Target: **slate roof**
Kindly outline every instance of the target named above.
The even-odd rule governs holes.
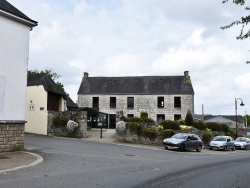
[[[69,107],[78,108],[77,104],[72,100],[68,94],[65,95],[65,96],[67,103],[67,107]]]
[[[156,94],[158,95],[163,94],[161,95],[172,94],[194,94],[194,92],[191,81],[189,76],[137,76],[133,77],[83,77],[81,84],[78,91],[78,94],[143,94],[152,95]]]
[[[23,13],[8,2],[5,0],[0,0],[0,10],[4,11],[16,16],[24,19],[28,21],[33,23],[36,26],[38,22],[31,19]]]
[[[64,94],[59,88],[56,84],[51,78],[48,74],[44,73],[40,74],[28,75],[27,82],[27,86],[34,86],[43,85],[45,90],[48,92],[54,93],[57,94],[65,96],[64,95]]]
[[[204,121],[208,120],[212,118],[219,117],[217,116],[222,117],[228,119],[232,121],[235,121],[236,123],[236,116],[234,115],[217,115],[205,114],[204,117]],[[195,114],[194,113],[193,118],[199,120],[203,120],[203,115],[201,114]],[[243,121],[243,117],[241,115],[237,115],[237,122],[242,123]]]

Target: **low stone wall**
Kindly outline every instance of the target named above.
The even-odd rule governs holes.
[[[85,111],[68,111],[62,112],[52,111],[48,111],[48,125],[47,130],[48,130],[47,134],[50,136],[61,136],[78,138],[82,138],[86,137],[87,125],[87,112]],[[78,123],[78,127],[72,132],[69,132],[67,129],[67,124],[63,125],[56,125],[53,123],[53,119],[57,116],[62,115],[60,114],[64,114],[68,119],[71,119],[77,122]]]
[[[25,121],[0,121],[0,152],[8,152],[19,151],[24,150],[24,131]]]
[[[140,137],[133,133],[128,129],[126,129],[126,131],[122,134],[116,134],[117,141],[118,140],[124,142],[134,143],[138,144],[153,145],[161,146],[163,145],[163,141],[165,138],[162,133],[158,133],[155,139],[153,140],[148,139],[150,138],[145,138],[144,136],[140,136]],[[188,133],[192,133],[198,135],[202,140],[203,133],[206,132],[206,131],[194,129]],[[212,137],[214,137],[216,133],[217,132],[211,131]],[[181,132],[183,131],[176,131],[176,133]]]

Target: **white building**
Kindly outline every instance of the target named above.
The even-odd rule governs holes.
[[[33,27],[37,26],[37,22],[31,19],[25,15],[5,0],[0,0],[0,47],[0,134],[2,129],[3,130],[9,131],[11,125],[12,133],[11,131],[3,135],[3,131],[1,137],[8,134],[13,134],[14,137],[4,138],[2,142],[0,139],[0,151],[10,151],[22,149],[23,147],[23,135],[25,120],[25,107],[26,93],[27,75],[27,71],[29,51],[29,38],[30,32]],[[23,133],[18,136],[22,137],[22,138],[15,138],[16,133],[13,133],[13,130],[20,131]]]

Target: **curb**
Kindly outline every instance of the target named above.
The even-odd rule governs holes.
[[[36,154],[28,152],[22,152],[25,153],[35,156],[37,158],[36,161],[32,162],[31,164],[25,165],[20,166],[4,170],[0,170],[0,174],[8,173],[11,172],[23,169],[31,168],[40,164],[44,162],[43,158],[40,156]]]

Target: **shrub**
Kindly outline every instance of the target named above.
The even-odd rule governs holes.
[[[165,120],[161,122],[160,121],[159,125],[162,125],[164,130],[168,129],[177,130],[181,130],[180,125],[181,124],[177,121],[167,120]]]
[[[180,125],[181,131],[187,133],[189,133],[192,129],[194,127],[185,125]]]
[[[225,132],[229,132],[229,127],[225,124],[214,122],[208,122],[204,124],[208,127],[206,128],[208,128],[212,130],[212,131]]]
[[[163,136],[164,138],[168,138],[172,137],[175,133],[176,132],[170,129],[167,129],[163,131]]]
[[[53,124],[57,126],[66,126],[67,123],[69,119],[66,117],[66,115],[62,113],[63,114],[60,114],[53,118]]]
[[[146,128],[144,131],[144,135],[146,139],[147,137],[152,141],[156,138],[157,134],[157,131],[155,127],[148,127],[150,128]]]
[[[133,122],[133,123],[128,124],[128,127],[132,133],[136,134],[138,137],[142,136],[143,132],[143,125],[142,125],[138,123]]]
[[[221,127],[219,123],[213,122],[208,122],[206,123],[205,123],[207,127],[208,128],[213,131],[221,131]]]
[[[135,117],[131,118],[125,118],[124,121],[127,122],[142,122],[151,123],[155,123],[155,121],[153,119],[146,117],[141,118]]]
[[[204,122],[199,120],[200,121],[194,121],[193,123],[193,127],[194,127],[200,130],[206,130],[207,127],[205,123],[204,125]]]
[[[87,130],[91,130],[93,128],[91,126],[87,126]]]
[[[141,118],[148,118],[148,113],[146,112],[141,112]]]
[[[208,144],[212,138],[212,134],[209,132],[205,132],[202,136],[202,140],[204,144]]]
[[[185,121],[185,125],[192,126],[193,124],[193,117],[190,110],[188,110],[186,116]]]

